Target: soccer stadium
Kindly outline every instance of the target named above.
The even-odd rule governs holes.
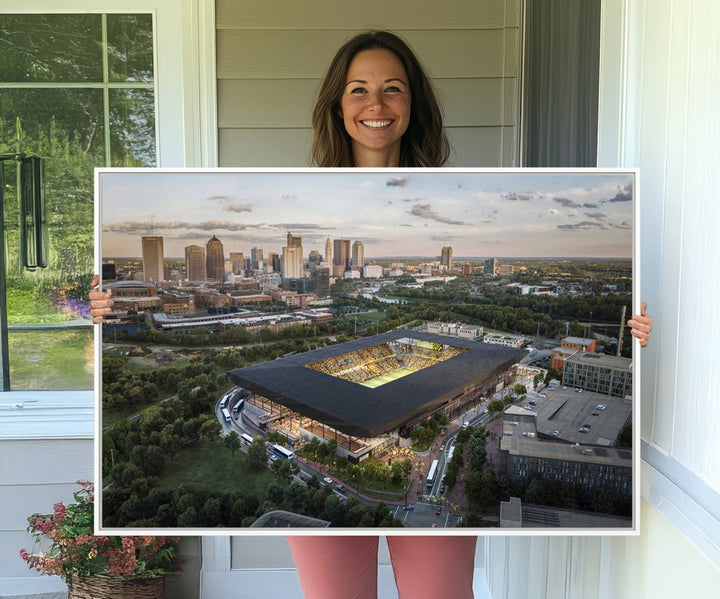
[[[235,384],[248,390],[249,395],[242,414],[243,420],[261,430],[283,432],[291,442],[316,436],[323,440],[336,439],[341,454],[354,461],[392,444],[408,445],[409,430],[436,412],[444,411],[452,420],[511,380],[515,364],[528,352],[524,350],[413,331],[394,331],[230,371],[227,375]]]

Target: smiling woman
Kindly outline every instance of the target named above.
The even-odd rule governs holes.
[[[395,166],[422,167],[443,166],[448,159],[449,145],[443,129],[441,112],[431,83],[423,68],[407,44],[394,34],[383,31],[373,31],[357,35],[340,48],[331,63],[321,87],[312,118],[314,133],[312,153],[314,165],[330,167],[391,167]]]

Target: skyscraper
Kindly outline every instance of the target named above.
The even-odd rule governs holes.
[[[251,249],[251,267],[254,269],[258,269],[262,267],[263,261],[263,249],[259,247],[255,247]]]
[[[491,258],[484,261],[484,274],[494,276],[496,272],[497,265],[497,261],[495,258]]]
[[[325,244],[325,253],[324,260],[327,264],[330,269],[332,266],[332,240],[328,237]]]
[[[443,247],[441,251],[441,266],[444,266],[449,271],[452,267],[452,247]]]
[[[329,287],[330,269],[323,266],[312,271],[311,276],[311,288],[317,297],[326,297],[330,295]]]
[[[283,279],[302,278],[303,272],[302,247],[294,247],[284,246],[283,250],[282,273]]]
[[[231,263],[232,269],[232,274],[241,274],[241,272],[245,270],[245,260],[244,253],[240,252],[230,252],[229,257]]]
[[[281,272],[281,258],[279,254],[275,252],[268,252],[265,266],[270,268],[272,272]]]
[[[207,279],[218,281],[224,281],[225,276],[224,259],[224,252],[222,242],[214,236],[206,243],[206,273]]]
[[[158,282],[164,280],[164,249],[162,236],[142,236],[142,251],[144,282]]]
[[[185,250],[186,281],[202,281],[206,280],[205,259],[205,251],[203,247],[196,245],[186,246]]]
[[[292,233],[288,232],[287,235],[287,246],[290,247],[302,247],[302,238],[300,237],[293,236]]]
[[[364,264],[364,245],[360,240],[353,242],[352,249],[352,255],[351,264],[352,268],[358,270],[363,268]]]
[[[343,272],[350,267],[351,253],[351,240],[337,239],[333,241],[333,265],[332,274],[335,276],[342,276]]]

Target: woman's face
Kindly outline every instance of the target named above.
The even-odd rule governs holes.
[[[359,52],[350,63],[340,104],[345,128],[352,140],[353,157],[356,166],[399,166],[401,138],[407,129],[410,120],[411,96],[408,78],[402,63],[391,50],[373,49]]]

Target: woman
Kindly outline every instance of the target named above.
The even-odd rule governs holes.
[[[357,35],[340,48],[331,63],[322,85],[312,116],[314,131],[312,157],[314,165],[324,167],[438,167],[444,165],[449,155],[449,146],[442,127],[442,115],[429,79],[408,45],[392,33],[380,31]],[[377,536],[293,536],[288,539],[306,599],[371,599],[377,596]],[[476,536],[421,537],[389,536],[388,543],[400,599],[433,599],[440,597],[471,599]],[[646,346],[652,322],[643,303],[642,314],[634,317],[629,323],[642,346]],[[99,323],[113,304],[106,294],[94,291],[90,293],[92,322]]]

